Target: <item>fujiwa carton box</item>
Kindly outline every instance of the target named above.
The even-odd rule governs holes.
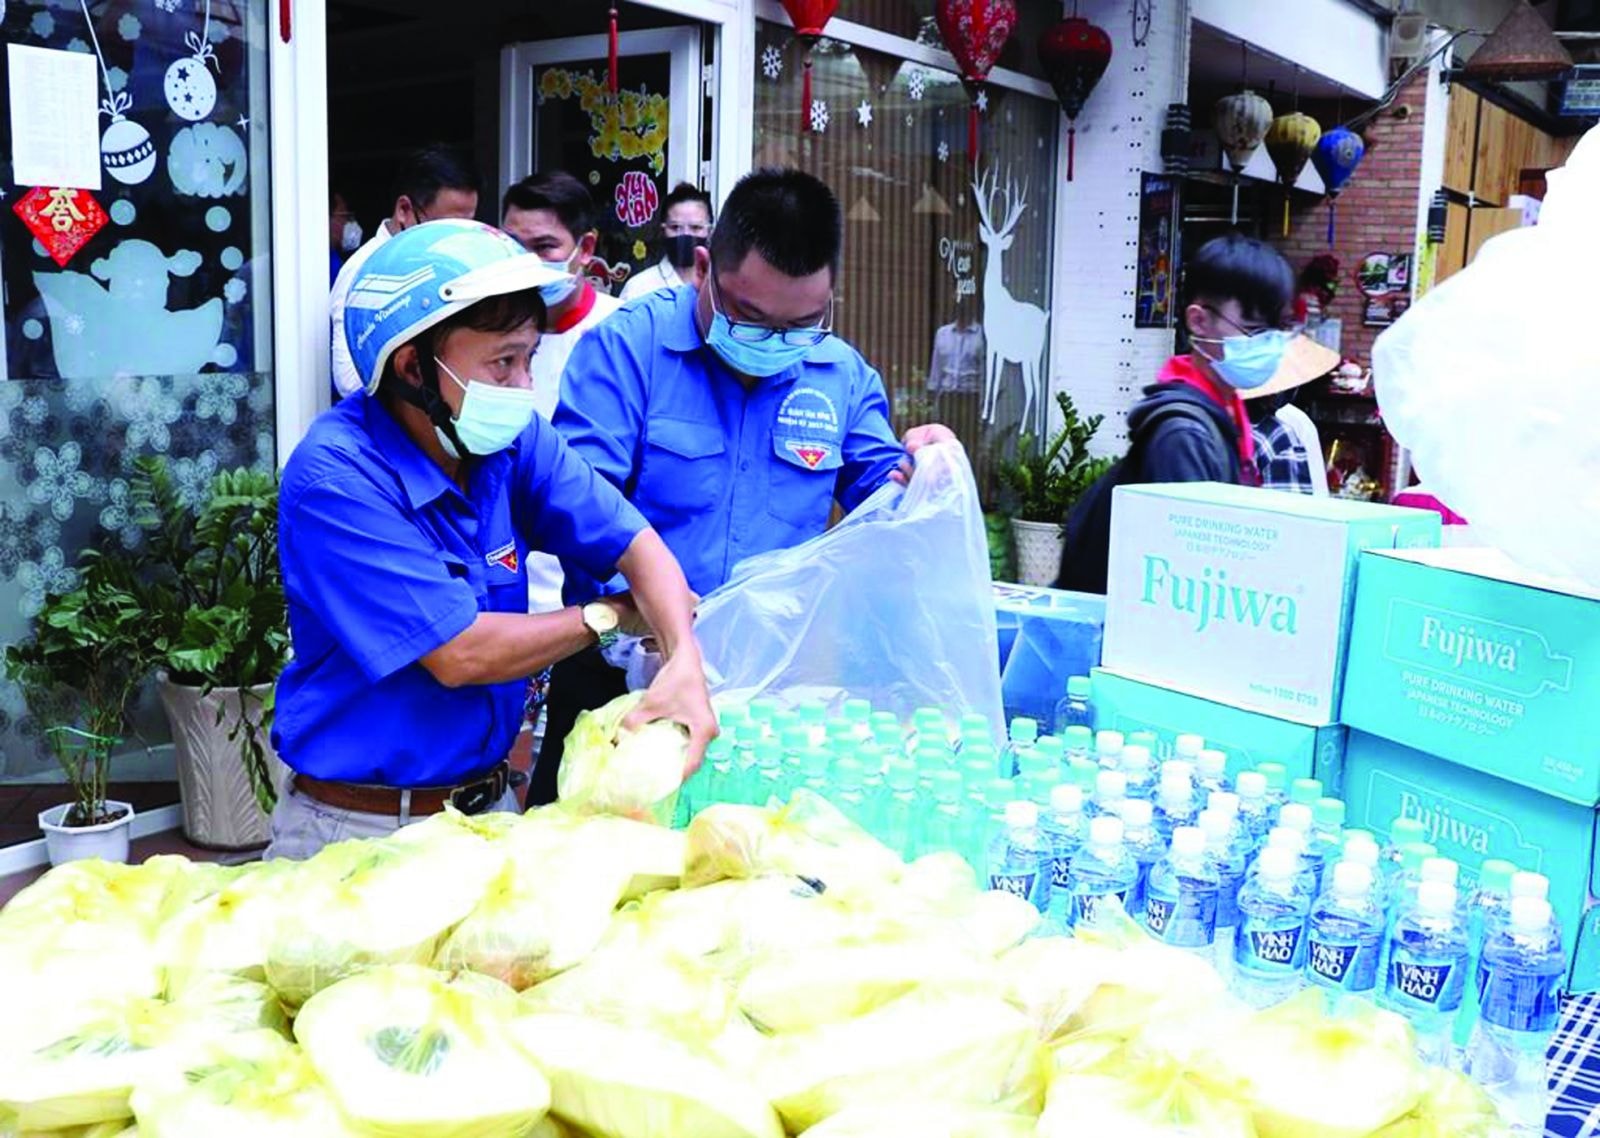
[[[1212,483],[1119,486],[1114,497],[1102,665],[1110,671],[1251,711],[1316,727],[1338,722],[1340,688],[1358,555],[1366,548],[1399,549],[1439,546],[1441,521],[1435,512]]]

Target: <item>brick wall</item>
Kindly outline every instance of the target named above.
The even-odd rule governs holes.
[[[1425,96],[1428,76],[1425,71],[1404,87],[1392,106],[1363,129],[1368,153],[1337,200],[1336,242],[1330,251],[1326,237],[1329,209],[1327,199],[1298,199],[1292,208],[1290,236],[1272,238],[1298,273],[1314,256],[1331,251],[1341,262],[1340,290],[1328,314],[1343,320],[1342,353],[1363,365],[1369,364],[1372,344],[1382,329],[1363,327],[1363,299],[1353,277],[1364,256],[1374,252],[1414,252],[1418,243],[1417,231],[1423,145]],[[1338,122],[1339,107],[1308,103],[1302,108],[1326,126]],[[1395,113],[1403,107],[1407,112],[1402,118]]]

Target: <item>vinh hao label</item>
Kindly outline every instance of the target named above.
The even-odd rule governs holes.
[[[1256,962],[1288,969],[1295,968],[1304,930],[1301,926],[1282,929],[1244,929],[1239,943],[1247,954]]]
[[[1077,897],[1078,910],[1076,916],[1077,921],[1092,925],[1098,921],[1101,908],[1109,898],[1114,898],[1120,903],[1125,903],[1127,894],[1123,891],[1097,895],[1093,894],[1082,894]]]
[[[1051,858],[1051,881],[1052,889],[1069,889],[1071,884],[1070,875],[1072,860],[1070,856],[1056,856]]]
[[[990,890],[1005,892],[1024,900],[1031,900],[1038,874],[990,874]]]
[[[1525,698],[1535,697],[1545,690],[1567,692],[1572,688],[1573,658],[1553,652],[1547,640],[1537,631],[1397,598],[1390,601],[1384,652],[1391,660]]]
[[[1147,896],[1145,904],[1145,923],[1151,934],[1161,939],[1179,938],[1203,944],[1213,943],[1217,916],[1217,897],[1210,893],[1184,896],[1175,901],[1154,896]]]
[[[1423,964],[1400,961],[1392,961],[1390,969],[1390,984],[1394,992],[1418,1003],[1450,1010],[1448,1006],[1442,1006],[1440,1001],[1449,995],[1451,975],[1454,967],[1453,963]]]
[[[1146,554],[1143,559],[1143,582],[1141,601],[1144,605],[1162,606],[1189,615],[1197,633],[1216,625],[1230,624],[1265,630],[1291,637],[1298,633],[1298,606],[1294,597],[1231,580],[1227,568],[1207,566],[1186,572],[1165,557]]]
[[[1346,944],[1319,940],[1312,936],[1308,948],[1308,966],[1313,973],[1329,983],[1353,991],[1367,991],[1375,986],[1377,962],[1374,952],[1363,953],[1359,944],[1352,943]]]

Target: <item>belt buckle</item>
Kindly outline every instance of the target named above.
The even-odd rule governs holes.
[[[494,806],[504,792],[502,781],[503,771],[497,768],[486,777],[454,789],[448,797],[448,801],[464,815],[476,815],[484,813]]]

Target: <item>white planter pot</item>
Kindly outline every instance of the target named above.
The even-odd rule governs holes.
[[[1052,522],[1031,522],[1013,519],[1012,525],[1017,555],[1018,582],[1025,585],[1050,586],[1058,579],[1065,541],[1064,532],[1059,524]]]
[[[194,845],[214,850],[248,850],[264,847],[270,840],[270,816],[259,807],[242,759],[242,740],[229,740],[242,714],[240,689],[217,689],[203,696],[200,688],[176,684],[164,678],[158,687],[171,727],[182,807],[184,836]],[[282,793],[286,771],[267,743],[267,759],[275,787]],[[262,696],[269,689],[264,685],[253,690],[254,696]],[[252,712],[260,710],[252,698]]]
[[[127,863],[130,852],[130,829],[135,813],[129,803],[108,800],[106,805],[109,812],[122,811],[121,815],[111,821],[88,827],[68,827],[61,823],[73,804],[65,803],[42,812],[38,817],[40,827],[45,835],[49,864],[56,866],[72,861],[97,858],[110,862]]]

